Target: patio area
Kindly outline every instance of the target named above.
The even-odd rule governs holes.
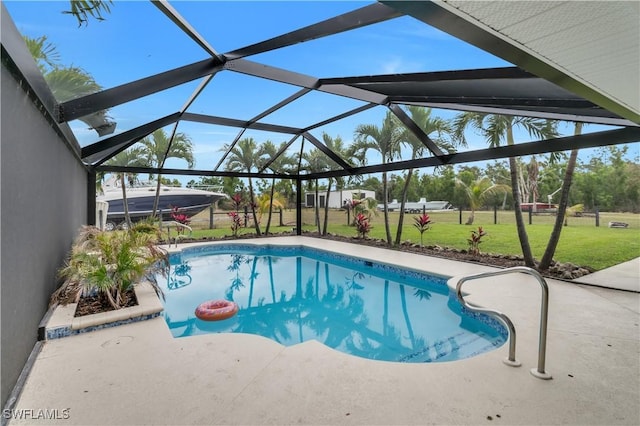
[[[553,380],[539,380],[529,373],[537,364],[541,288],[533,278],[522,273],[466,282],[469,302],[503,312],[513,320],[517,331],[517,359],[523,363],[519,369],[503,365],[509,346],[466,360],[429,364],[405,364],[367,360],[343,354],[314,341],[287,347],[257,335],[223,334],[173,338],[162,317],[136,323],[45,342],[35,362],[13,413],[36,415],[38,410],[57,410],[58,420],[40,420],[36,423],[85,424],[381,424],[621,424],[636,425],[640,423],[640,293],[548,279],[550,297],[546,368]],[[487,272],[494,268],[369,247],[342,243],[302,237],[262,238],[256,243],[307,245],[447,276]],[[9,424],[34,424],[34,418],[10,420]],[[616,275],[602,275],[606,282],[616,283]],[[631,275],[640,273],[636,263],[630,263]],[[625,278],[638,283],[638,275]]]

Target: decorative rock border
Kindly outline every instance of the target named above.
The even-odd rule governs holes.
[[[59,305],[43,321],[38,329],[39,340],[50,340],[88,332],[154,318],[160,315],[163,310],[163,306],[151,285],[145,282],[134,287],[138,305],[117,310],[78,317],[74,317],[77,304]]]

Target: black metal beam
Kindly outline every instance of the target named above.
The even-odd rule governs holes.
[[[295,93],[278,103],[259,114],[250,120],[250,122],[256,122],[265,117],[303,96],[312,90],[308,88],[302,88]]]
[[[365,102],[381,105],[388,103],[387,96],[371,91],[356,87],[346,85],[334,84],[322,84],[318,90],[323,92],[359,100]]]
[[[122,145],[143,137],[162,127],[176,122],[180,117],[180,113],[175,113],[146,124],[95,143],[82,148],[81,157],[86,160],[90,157],[112,148]]]
[[[192,39],[208,53],[215,58],[221,63],[225,61],[224,57],[217,52],[208,43],[166,0],[151,0],[154,5]]]
[[[344,113],[315,124],[304,129],[302,129],[302,132],[307,132],[316,128],[323,126],[350,116],[367,110],[379,105],[373,104],[367,104]]]
[[[265,163],[259,170],[259,172],[263,172],[265,170],[279,157],[291,146],[296,139],[300,137],[300,135],[294,135],[287,144],[283,145],[274,156]]]
[[[348,172],[353,166],[347,163],[333,151],[312,135],[308,132],[304,132],[303,136],[308,140],[317,148],[344,169],[347,170],[347,174],[352,174]]]
[[[147,135],[142,136],[122,144],[118,145],[94,155],[88,157],[84,160],[86,162],[94,167],[94,168],[99,166],[106,162],[113,157],[124,151],[142,139]]]
[[[466,96],[462,93],[458,96],[445,96],[424,94],[407,96],[408,95],[389,96],[389,102],[405,104],[419,102],[425,102],[438,103],[442,105],[453,104],[461,104],[473,106],[496,107],[527,107],[527,112],[529,107],[544,108],[557,108],[559,112],[565,109],[574,109],[599,110],[608,115],[608,112],[599,108],[589,101],[580,99],[558,99],[523,97],[515,97],[493,96],[489,97],[481,96]]]
[[[181,118],[181,120],[197,122],[220,125],[229,127],[244,128],[278,133],[293,134],[300,134],[303,129],[264,123],[254,123],[247,121],[229,118],[190,113],[184,113]]]
[[[470,69],[460,70],[413,73],[390,74],[328,78],[319,79],[321,84],[343,84],[350,85],[384,83],[404,83],[408,81],[417,82],[464,81],[475,80],[498,79],[540,79],[540,78],[518,67],[496,67],[494,68]]]
[[[382,104],[386,103],[386,96],[370,91],[355,87],[339,84],[326,84],[321,86],[318,78],[267,65],[262,64],[243,59],[239,59],[229,61],[224,65],[225,69],[232,71],[283,83],[289,84],[309,89],[317,90],[328,93],[359,100],[364,102],[371,103]]]
[[[184,113],[192,104],[196,99],[202,92],[214,77],[218,73],[212,73],[203,79],[198,86],[187,100],[180,110],[179,109],[180,113]]]
[[[134,100],[214,73],[223,68],[219,60],[212,58],[138,80],[96,93],[71,100],[60,104],[58,122],[67,122],[89,114]]]
[[[640,125],[623,118],[611,118],[600,116],[585,115],[590,111],[582,111],[582,114],[575,113],[564,113],[556,110],[546,111],[539,110],[537,111],[500,107],[472,105],[462,104],[458,103],[444,104],[436,102],[418,102],[413,101],[402,103],[406,105],[413,105],[439,109],[466,111],[491,114],[514,116],[521,116],[554,120],[569,121],[618,126],[640,126]]]
[[[302,181],[299,176],[296,180],[296,235],[302,235]]]
[[[520,67],[592,102],[611,112],[636,123],[640,123],[640,114],[623,104],[603,94],[596,88],[591,87],[576,78],[543,58],[532,55],[498,35],[486,30],[470,19],[466,19],[458,15],[454,7],[443,2],[427,1],[420,1],[380,0],[384,4],[471,44]]]
[[[515,157],[588,148],[638,142],[640,141],[640,127],[627,127],[621,129],[611,130],[574,136],[570,136],[520,144],[443,155],[438,157],[431,157],[412,160],[408,160],[369,166],[353,167],[349,173],[340,170],[306,174],[305,179],[320,179],[345,176],[351,173],[358,175],[438,166],[444,164],[450,165]]]
[[[226,53],[225,56],[229,59],[235,59],[257,54],[308,41],[381,22],[401,16],[403,14],[381,3],[375,3],[355,10],[326,20],[267,40]]]
[[[236,144],[246,130],[246,128],[242,128],[238,134],[236,136],[216,165],[212,170],[217,171]]]
[[[226,171],[198,170],[190,169],[171,169],[152,167],[130,167],[106,165],[102,165],[95,168],[96,171],[113,172],[119,172],[145,174],[179,175],[190,176],[228,177],[248,178],[281,179],[295,179],[297,176],[280,173],[269,173]]]
[[[442,151],[429,137],[412,119],[412,118],[408,116],[404,110],[397,105],[391,104],[390,103],[389,108],[395,115],[405,126],[408,130],[414,134],[423,144],[428,150],[436,156],[441,156],[444,154]]]
[[[224,68],[227,70],[275,81],[301,87],[312,89],[316,89],[319,84],[318,78],[313,77],[283,69],[258,63],[244,59],[235,59],[225,63]]]
[[[86,223],[91,226],[96,226],[96,198],[97,194],[96,183],[96,174],[94,168],[90,168],[87,172],[87,214]]]

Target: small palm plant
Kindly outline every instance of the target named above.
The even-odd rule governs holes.
[[[430,229],[431,220],[428,214],[425,213],[420,216],[414,216],[414,227],[416,227],[420,233],[420,247],[423,247],[423,236],[424,232]]]
[[[367,220],[371,220],[372,216],[377,215],[377,201],[373,198],[368,197],[360,200],[351,200],[350,206],[353,211],[354,215],[354,220],[353,224],[356,225],[356,219],[359,214],[363,214],[367,219]]]
[[[93,227],[86,226],[82,228],[72,247],[70,256],[64,267],[59,270],[59,276],[64,279],[62,286],[52,295],[51,302],[64,304],[76,302],[84,295],[98,295],[105,298],[114,310],[124,307],[126,301],[125,294],[145,278],[149,281],[159,295],[161,293],[155,277],[159,272],[166,276],[169,265],[168,257],[166,251],[156,246],[157,235],[153,233],[132,231],[105,232]]]
[[[482,242],[482,238],[488,234],[481,228],[483,227],[478,227],[478,231],[472,229],[470,238],[467,241],[469,245],[469,253],[475,256],[480,254],[479,248],[479,244]]]

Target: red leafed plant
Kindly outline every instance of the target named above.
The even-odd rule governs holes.
[[[360,213],[355,216],[355,223],[358,234],[361,238],[365,238],[370,231],[372,227],[367,216],[364,214]]]
[[[176,222],[180,223],[184,225],[189,225],[190,223],[190,219],[188,215],[184,213],[181,213],[178,207],[173,207],[172,210],[171,214],[171,218]],[[184,229],[180,227],[177,228],[179,234],[180,233],[183,232]]]
[[[234,237],[238,237],[238,232],[242,225],[241,219],[238,213],[236,212],[232,212],[228,213],[228,215],[231,219],[232,223],[231,224],[231,229]]]
[[[239,210],[242,203],[242,194],[240,193],[235,193],[232,197],[231,195],[231,199],[234,205],[234,208],[236,212]]]
[[[469,253],[475,256],[480,254],[479,248],[479,244],[482,242],[482,238],[488,234],[481,228],[483,227],[478,227],[478,231],[472,229],[470,239],[467,239],[469,246]]]
[[[416,227],[420,233],[420,246],[423,247],[423,236],[424,232],[430,229],[431,220],[428,214],[422,214],[424,215],[414,217],[414,227]]]

